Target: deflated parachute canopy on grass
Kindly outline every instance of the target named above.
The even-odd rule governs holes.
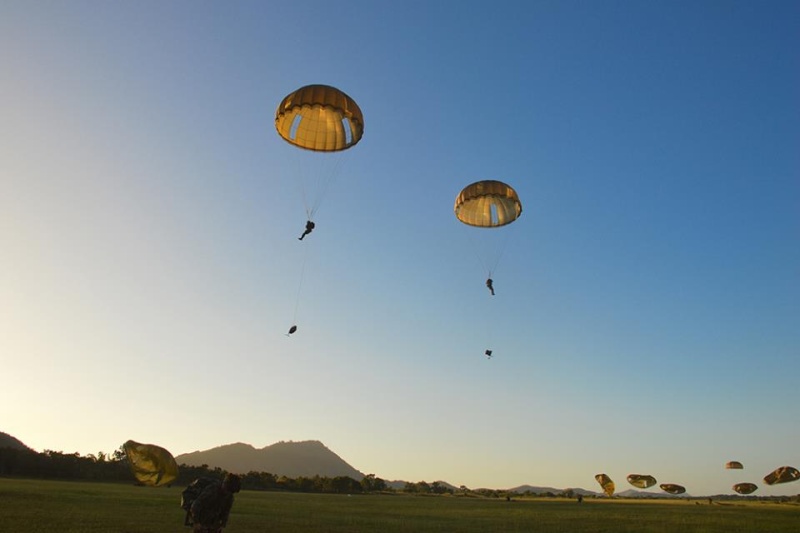
[[[138,481],[144,485],[155,487],[166,486],[173,482],[178,476],[178,465],[170,452],[159,446],[151,444],[141,444],[129,439],[123,446],[126,455],[132,472]]]
[[[662,490],[670,494],[676,495],[685,493],[686,491],[685,487],[681,485],[675,484],[667,483],[665,484],[661,484],[660,487]]]
[[[595,478],[602,488],[605,494],[610,497],[613,496],[615,489],[615,485],[612,479],[606,474],[602,473],[603,474],[596,474]]]
[[[791,482],[800,479],[800,471],[792,466],[783,466],[778,468],[766,476],[764,478],[764,482],[768,485],[772,485]]]
[[[627,481],[632,485],[639,488],[645,489],[651,487],[657,483],[656,479],[652,475],[632,474],[627,475]]]
[[[738,493],[743,495],[747,495],[752,493],[756,491],[758,487],[752,483],[739,483],[732,486],[733,490]]]

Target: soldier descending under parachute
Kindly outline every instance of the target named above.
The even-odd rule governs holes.
[[[510,224],[518,219],[522,212],[522,206],[519,198],[515,190],[503,182],[492,180],[486,180],[470,184],[461,191],[455,200],[454,211],[458,220],[467,225],[480,228],[495,229]],[[500,253],[491,258],[481,258],[488,275],[485,283],[491,294],[495,294],[492,277],[492,273],[498,262]]]
[[[355,101],[339,89],[325,85],[309,85],[300,88],[285,97],[278,106],[275,116],[275,127],[280,137],[290,144],[301,149],[319,153],[334,153],[349,149],[354,146],[361,140],[364,130],[363,114]],[[328,184],[324,184],[310,205],[305,197],[307,217],[305,230],[299,239],[300,241],[316,227],[313,218]]]
[[[305,152],[302,158],[305,164],[320,158],[328,163],[338,159],[335,155],[356,145],[362,138],[364,131],[364,120],[362,112],[356,102],[341,90],[330,86],[317,84],[302,87],[287,95],[279,104],[275,114],[275,127],[280,137],[291,145]],[[300,178],[307,218],[304,231],[298,239],[301,241],[315,229],[314,216],[334,177],[333,166],[326,172],[314,172]],[[312,180],[317,183],[313,190],[307,190],[304,180]],[[297,311],[300,295],[299,287],[293,324],[297,322]],[[305,274],[305,258],[301,270],[300,288]],[[287,336],[293,334],[298,328],[292,325]]]
[[[496,230],[517,220],[522,213],[522,206],[518,195],[514,189],[503,182],[492,180],[486,180],[473,183],[464,188],[458,195],[455,201],[454,212],[457,219],[464,224],[473,227]],[[497,265],[503,250],[502,246],[498,249],[494,250],[479,257],[486,271],[486,279],[485,284],[491,295],[495,295],[493,272]],[[492,350],[488,350],[484,353],[490,358]]]

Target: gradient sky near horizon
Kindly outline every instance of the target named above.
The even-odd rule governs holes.
[[[758,495],[797,494],[800,483],[766,487],[760,480],[775,467],[800,463],[800,3],[789,1],[504,1],[302,2],[70,2],[5,0],[0,8],[0,427],[34,449],[86,453],[115,450],[128,439],[159,444],[178,454],[241,441],[260,448],[281,440],[319,440],[358,470],[385,478],[504,489],[523,484],[600,490],[593,475],[605,471],[625,490],[627,473],[648,473],[697,495],[727,493],[740,480],[759,483]],[[273,124],[276,106],[287,93],[313,82],[337,86],[358,101],[366,120],[363,140],[345,154],[317,214],[315,232],[299,244],[305,218],[300,175],[309,158],[280,139]],[[453,216],[453,201],[462,187],[482,179],[503,180],[517,189],[525,211],[516,223],[490,234],[463,226]],[[489,297],[477,252],[484,239],[502,239],[504,250],[494,276],[497,296]],[[744,462],[743,472],[725,471],[729,459]]]

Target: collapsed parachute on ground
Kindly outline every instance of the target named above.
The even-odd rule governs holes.
[[[327,85],[308,85],[296,90],[283,99],[276,110],[275,126],[280,136],[289,143],[303,149],[327,152],[344,150],[352,147],[361,140],[364,130],[364,120],[362,112],[356,102],[341,90]]]
[[[794,467],[788,466],[783,466],[778,468],[766,476],[764,478],[764,482],[768,485],[772,485],[791,482],[800,479],[800,471]]]
[[[516,191],[508,185],[499,181],[487,180],[473,183],[469,185],[460,192],[455,201],[454,211],[457,218],[466,225],[487,228],[500,227],[512,223],[521,215],[522,206]]]
[[[639,488],[645,489],[651,487],[657,483],[656,479],[652,475],[631,474],[627,476],[627,481],[632,485]]]
[[[725,468],[728,469],[743,469],[743,466],[741,462],[737,461],[731,461],[726,463]]]
[[[600,474],[596,474],[595,478],[602,488],[605,494],[610,497],[613,496],[615,489],[615,485],[613,481],[609,476],[604,473]]]
[[[156,487],[168,485],[178,477],[178,466],[172,454],[164,448],[151,444],[143,444],[130,440],[123,444],[123,447],[132,472],[138,481],[144,485]]]
[[[732,486],[733,490],[738,493],[743,495],[747,495],[752,493],[756,491],[758,487],[752,483],[739,483]]]
[[[686,491],[685,487],[681,485],[668,483],[666,484],[661,484],[660,487],[662,490],[670,494],[676,495],[685,493]]]

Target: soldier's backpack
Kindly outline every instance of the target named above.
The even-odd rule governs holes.
[[[205,488],[213,484],[220,484],[218,480],[208,477],[201,477],[196,479],[185,488],[181,494],[181,508],[189,513],[192,505],[195,500],[202,492]]]

